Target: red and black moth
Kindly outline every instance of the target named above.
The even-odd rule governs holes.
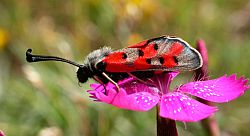
[[[104,47],[94,51],[89,54],[86,58],[83,64],[79,64],[69,60],[62,58],[53,56],[33,55],[31,49],[26,50],[26,59],[28,62],[49,61],[59,61],[68,63],[78,67],[77,76],[79,82],[84,83],[89,79],[87,78],[92,78],[101,84],[105,84],[111,81],[119,89],[117,82],[122,79],[132,76],[141,79],[152,77],[156,73],[168,71],[189,71],[194,70],[201,67],[203,62],[202,61],[201,56],[198,51],[193,48],[185,41],[180,38],[167,36],[163,36],[159,37],[146,40],[141,42],[123,49],[115,51],[108,47]]]

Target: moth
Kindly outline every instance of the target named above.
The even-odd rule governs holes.
[[[83,64],[79,64],[75,62],[62,58],[54,56],[32,55],[32,49],[28,49],[26,52],[26,59],[28,62],[51,61],[59,61],[68,63],[78,67],[77,73],[77,77],[79,82],[84,83],[90,78],[92,78],[101,84],[105,84],[109,82],[113,83],[119,91],[118,81],[128,77],[132,76],[140,80],[142,79],[151,77],[155,74],[168,71],[189,71],[197,69],[201,67],[203,62],[202,61],[200,53],[195,49],[191,47],[188,43],[180,38],[177,37],[165,36],[149,39],[122,49],[115,51],[108,47],[104,47],[94,51],[88,54]]]

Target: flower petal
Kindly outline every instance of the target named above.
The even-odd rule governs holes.
[[[236,74],[234,74],[228,77],[224,76],[213,80],[202,81],[192,82],[185,84],[179,88],[174,91],[178,91],[190,94],[209,101],[221,103],[223,102],[227,102],[236,98],[240,96],[249,88],[246,84],[247,84],[248,80],[243,77],[236,79]]]
[[[96,97],[97,101],[104,102],[109,104],[113,102],[114,98],[118,95],[117,94],[116,90],[112,89],[111,89],[106,92],[107,94],[106,96],[106,94],[102,92],[98,92],[96,91],[94,95]]]
[[[129,80],[125,83],[122,83],[118,85],[125,90],[127,94],[139,93],[140,92],[147,92],[152,94],[153,95],[158,95],[159,91],[156,87],[152,87],[133,79],[134,80]]]
[[[90,83],[90,87],[94,90],[96,91],[100,91],[104,92],[105,89],[104,89],[103,85],[95,83],[91,84]]]
[[[126,91],[122,89],[121,89],[115,97],[112,103],[111,104],[115,106],[120,108],[132,110],[139,111],[147,111],[153,108],[159,101],[159,96],[155,96],[147,92],[142,92],[136,93],[129,95],[127,95]]]
[[[138,111],[147,111],[154,107],[159,101],[160,98],[159,95],[154,95],[150,92],[155,92],[155,88],[146,86],[146,85],[136,82],[129,82],[130,86],[124,83],[120,84],[125,88],[120,88],[120,90],[117,94],[116,88],[111,85],[107,85],[106,88],[106,93],[103,86],[99,84],[91,84],[91,87],[97,90],[87,90],[90,95],[90,97],[95,99],[95,101],[98,101],[110,104],[120,108]],[[130,94],[126,93],[129,92]]]
[[[153,81],[154,86],[159,89],[161,93],[164,94],[168,93],[169,91],[170,85],[172,81],[179,73],[178,71],[172,71],[174,72],[169,72],[165,73],[157,74],[156,75],[149,79],[152,81]]]
[[[179,92],[175,92],[173,93],[169,93],[165,95],[162,96],[160,104],[160,116],[171,119],[176,120],[187,122],[193,122],[201,120],[211,115],[218,110],[217,109],[217,108],[203,104],[193,99],[192,99],[185,95]]]

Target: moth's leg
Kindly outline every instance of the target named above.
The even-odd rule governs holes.
[[[95,80],[101,84],[101,85],[94,89],[100,88],[99,87],[103,86],[105,91],[104,94],[107,94],[107,91],[105,85],[97,76],[93,76],[94,80]]]
[[[120,89],[120,88],[118,84],[112,79],[104,72],[101,74],[106,78],[112,83],[115,85],[118,90],[119,93]]]
[[[101,84],[104,88],[105,89],[104,94],[107,95],[107,90],[105,84]]]
[[[155,86],[152,80],[148,79],[147,80],[149,81],[145,81],[139,78],[132,74],[133,73],[128,72],[128,75],[134,78],[140,82],[144,84],[146,84],[150,86]],[[150,82],[151,82],[151,83],[150,84]]]

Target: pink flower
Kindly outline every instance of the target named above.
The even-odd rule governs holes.
[[[0,130],[0,136],[5,136],[5,133],[4,135],[3,131]]]
[[[90,97],[98,101],[110,104],[117,107],[137,111],[147,111],[151,109],[158,104],[160,108],[159,116],[163,117],[168,118],[175,120],[187,122],[193,122],[201,120],[208,117],[218,110],[216,107],[207,105],[199,102],[192,98],[188,96],[191,95],[213,102],[221,103],[230,101],[244,94],[244,93],[250,86],[247,85],[248,80],[243,77],[236,79],[236,74],[227,77],[226,75],[216,79],[204,81],[200,81],[192,82],[182,85],[170,91],[169,86],[172,80],[177,76],[179,72],[171,72],[169,73],[161,74],[151,78],[152,83],[154,83],[154,86],[150,86],[144,83],[142,83],[132,77],[124,80],[118,83],[120,87],[120,91],[118,92],[116,91],[116,87],[110,83],[106,85],[106,90],[101,84],[92,84],[90,85],[93,90],[88,91],[91,95]]]

